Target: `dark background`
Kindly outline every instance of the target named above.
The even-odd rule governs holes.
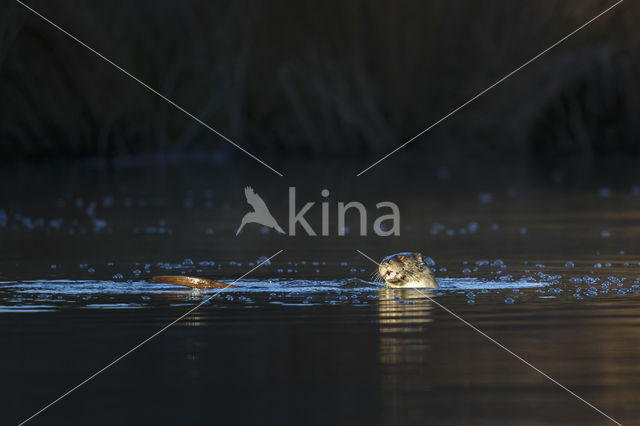
[[[370,280],[376,266],[355,251],[377,258],[410,250],[434,258],[440,283],[483,282],[492,292],[448,291],[436,300],[622,423],[639,418],[638,286],[640,282],[640,123],[640,35],[638,2],[625,2],[363,176],[354,175],[612,5],[616,0],[260,1],[93,1],[27,0],[29,5],[284,174],[276,175],[14,1],[0,0],[0,361],[2,372],[0,424],[17,424],[180,315],[197,300],[145,290],[149,276],[183,273],[231,282],[249,271],[260,257],[284,252],[237,284],[248,290],[254,280],[273,282],[273,291],[245,292],[252,302],[219,297],[38,417],[31,424],[189,424],[207,417],[220,424],[425,424],[604,424],[605,419],[429,302],[401,303],[384,291],[358,290],[358,280]],[[330,237],[284,236],[252,223],[235,235],[242,216],[251,211],[242,189],[251,184],[283,228],[288,230],[289,186],[297,188],[297,210],[306,202],[317,203],[306,217],[318,232],[322,189],[330,190]],[[371,233],[377,202],[395,201],[402,212],[400,236],[379,237]],[[361,201],[367,207],[369,235],[358,235],[358,215],[348,215],[349,234],[338,236],[337,202]],[[591,276],[618,283],[590,295]],[[522,291],[514,288],[522,279],[550,286]],[[86,293],[82,285],[102,286],[99,293]],[[295,282],[314,288],[300,292]],[[326,290],[337,281],[340,292]]]
[[[610,1],[390,1],[122,1],[97,2],[33,0],[29,5],[260,158],[304,160],[327,156],[374,160],[408,139],[614,3]],[[604,157],[619,158],[640,153],[640,126],[635,119],[640,111],[639,84],[640,35],[635,30],[640,14],[635,4],[627,1],[407,147],[412,157],[446,158],[450,164],[465,158],[528,157],[543,166],[556,167],[558,163],[575,162],[590,167]],[[153,154],[173,156],[204,149],[222,152],[229,161],[243,154],[15,2],[3,0],[0,4],[0,162],[96,157],[105,158]]]

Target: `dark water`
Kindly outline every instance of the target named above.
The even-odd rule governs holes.
[[[379,175],[357,183],[324,169],[294,171],[283,181],[249,170],[232,172],[209,164],[187,168],[177,166],[108,168],[91,166],[69,170],[56,168],[3,172],[22,183],[1,187],[0,242],[0,364],[2,368],[0,424],[17,424],[214,293],[195,292],[145,281],[152,275],[185,273],[231,282],[279,250],[285,251],[184,319],[46,411],[28,424],[183,424],[209,422],[219,424],[589,424],[614,424],[414,290],[388,290],[370,280],[375,265],[355,252],[361,250],[375,259],[399,251],[415,250],[433,258],[442,288],[428,295],[624,425],[640,419],[640,243],[640,197],[632,175],[615,182],[526,175],[521,179],[503,179],[497,169],[489,180],[446,174],[435,166],[424,180],[408,176],[401,187]],[[321,201],[320,189],[330,188],[333,202],[359,200],[370,206],[381,200],[395,200],[403,211],[400,237],[357,236],[293,237],[250,229],[235,238],[235,229],[247,209],[241,189],[250,184],[267,200],[274,216],[286,223],[287,188],[298,180],[300,201]],[[303,178],[313,171],[313,184]]]

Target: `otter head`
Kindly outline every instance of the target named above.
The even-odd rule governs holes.
[[[424,262],[420,253],[399,253],[384,258],[379,266],[378,272],[387,284],[394,286],[401,286],[413,281],[418,278],[426,272],[430,272],[428,268]]]

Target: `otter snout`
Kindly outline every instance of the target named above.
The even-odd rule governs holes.
[[[390,280],[394,280],[398,278],[399,274],[393,271],[387,270],[385,275],[385,279]]]
[[[400,281],[402,278],[401,269],[402,271],[402,265],[399,265],[398,262],[392,262],[391,260],[387,260],[382,262],[379,266],[379,270],[378,271],[381,277],[388,283],[392,283]]]
[[[379,273],[382,278],[386,280],[392,280],[397,279],[399,275],[398,272],[394,271],[390,269],[386,266],[380,266],[379,269]]]

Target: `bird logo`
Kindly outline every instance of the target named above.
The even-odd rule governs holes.
[[[245,224],[250,223],[256,223],[274,229],[280,233],[285,233],[271,214],[262,198],[250,187],[245,187],[244,193],[248,203],[253,209],[253,211],[246,214],[243,218],[239,227],[236,232],[236,236],[240,233]]]

